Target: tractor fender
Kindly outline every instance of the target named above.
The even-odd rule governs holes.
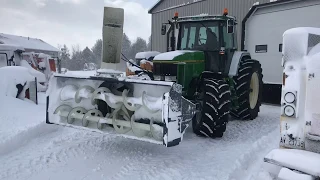
[[[238,71],[239,64],[241,59],[246,56],[249,58],[251,58],[250,53],[248,52],[240,51],[236,51],[233,56],[232,59],[231,65],[230,66],[229,73],[228,75],[232,77],[237,75]]]

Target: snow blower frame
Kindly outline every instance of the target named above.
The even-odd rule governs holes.
[[[108,133],[117,133],[133,139],[137,139],[163,145],[169,147],[177,145],[182,141],[183,135],[191,120],[194,115],[195,109],[195,105],[189,101],[182,97],[182,89],[181,85],[170,82],[161,82],[131,79],[125,79],[119,74],[111,78],[109,73],[104,73],[110,77],[105,77],[98,72],[96,75],[86,77],[72,76],[57,74],[50,79],[50,89],[48,90],[47,105],[47,123],[67,126],[82,129],[88,129],[95,132]]]

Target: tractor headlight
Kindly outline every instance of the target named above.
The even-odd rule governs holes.
[[[292,92],[287,92],[284,96],[284,100],[288,103],[293,103],[295,101],[296,97]]]
[[[284,114],[289,117],[291,117],[295,115],[295,111],[294,107],[293,107],[289,105],[288,105],[284,107]]]

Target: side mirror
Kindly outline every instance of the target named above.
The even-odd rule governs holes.
[[[162,35],[166,35],[167,27],[166,29],[166,24],[162,24],[161,33]]]
[[[230,18],[227,22],[227,33],[234,33],[234,20],[230,20]]]

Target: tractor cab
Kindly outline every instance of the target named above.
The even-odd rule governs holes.
[[[193,61],[202,61],[204,65],[203,70],[225,75],[226,77],[229,73],[229,69],[231,65],[233,55],[237,49],[237,45],[235,27],[237,23],[236,18],[228,15],[228,10],[225,8],[223,15],[199,15],[195,16],[179,17],[177,12],[174,16],[168,23],[163,23],[161,31],[162,35],[167,35],[167,52],[176,51],[185,53],[188,52],[196,52],[197,56],[193,56]],[[158,57],[154,63],[164,60]]]
[[[173,20],[163,24],[162,27],[162,35],[167,35],[168,44],[168,51],[179,50],[190,50],[213,51],[219,51],[223,52],[226,49],[231,49],[236,50],[236,39],[235,30],[236,20],[234,17],[226,15],[229,13],[226,8],[223,15],[203,15],[182,17],[178,17],[178,13],[175,13]],[[167,25],[169,25],[169,29],[167,31]]]

